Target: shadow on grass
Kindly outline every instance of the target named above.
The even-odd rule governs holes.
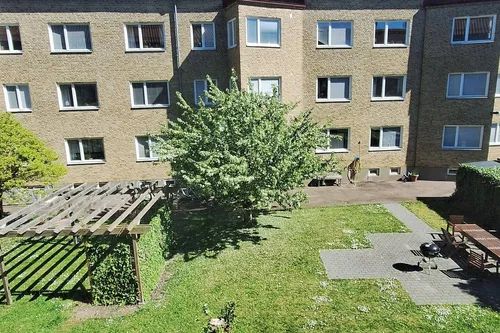
[[[83,246],[74,244],[72,238],[56,237],[38,239],[32,238],[17,241],[15,245],[5,253],[5,259],[6,271],[13,298],[18,300],[28,295],[33,300],[41,296],[54,297],[83,301],[90,301],[90,295],[87,284],[87,270]],[[0,283],[0,302],[6,302],[3,287]]]
[[[168,257],[171,258],[180,253],[183,257],[184,261],[189,261],[201,256],[208,258],[216,258],[224,250],[228,248],[236,249],[240,249],[240,244],[246,242],[254,244],[259,244],[266,239],[259,234],[259,228],[274,229],[279,229],[269,224],[250,223],[244,222],[241,216],[234,212],[230,212],[218,209],[197,209],[186,211],[174,211],[172,214],[172,220],[169,252]]]
[[[430,209],[436,212],[441,217],[446,220],[448,219],[449,215],[463,215],[467,216],[467,212],[465,211],[463,206],[452,197],[418,197],[417,200],[423,203]]]

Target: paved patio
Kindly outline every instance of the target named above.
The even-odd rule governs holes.
[[[413,200],[423,197],[449,197],[455,190],[455,182],[443,181],[419,181],[415,182],[386,181],[376,182],[361,182],[355,185],[345,182],[340,186],[305,187],[305,191],[308,196],[309,201],[307,205],[312,207],[336,205],[340,204],[381,203],[399,202],[409,200]]]
[[[472,276],[468,274],[452,259],[436,258],[438,269],[430,272],[426,269],[421,271],[400,268],[413,268],[421,258],[419,248],[421,243],[440,239],[434,230],[398,203],[390,203],[384,205],[391,213],[405,224],[413,232],[409,233],[389,233],[371,234],[367,236],[374,248],[368,249],[348,250],[344,249],[336,250],[324,250],[319,253],[330,279],[395,278],[399,280],[414,302],[419,305],[428,304],[471,304],[476,303],[486,305],[496,309],[500,309],[500,278],[492,275],[485,277]]]

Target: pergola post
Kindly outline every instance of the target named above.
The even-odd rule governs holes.
[[[133,259],[132,261],[135,274],[137,282],[138,294],[138,303],[143,305],[144,301],[140,276],[139,263],[138,251],[137,246],[137,242],[140,236],[136,234],[132,234],[132,251]]]
[[[11,292],[9,286],[8,278],[6,272],[4,260],[4,255],[0,245],[0,276],[1,274],[4,289],[6,302],[7,306],[12,304],[12,299]]]

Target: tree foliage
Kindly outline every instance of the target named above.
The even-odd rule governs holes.
[[[61,164],[57,163],[58,156],[54,151],[45,146],[43,142],[32,133],[24,127],[8,113],[0,112],[0,217],[2,214],[2,201],[3,193],[8,190],[26,185],[31,182],[40,182],[45,184],[52,183],[66,173],[65,167]]]
[[[197,107],[191,107],[178,92],[179,106],[182,111],[180,117],[164,126],[158,140],[157,150],[161,159],[171,163],[173,175],[180,183],[192,189],[199,197],[210,200],[219,205],[250,210],[266,209],[274,202],[285,208],[297,207],[305,198],[304,192],[295,189],[301,187],[308,178],[323,171],[325,164],[315,154],[315,149],[325,144],[325,137],[321,129],[311,120],[310,112],[304,112],[296,117],[291,117],[290,113],[296,106],[282,103],[275,90],[273,97],[237,89],[236,77],[232,76],[229,89],[224,91],[217,88],[209,78],[209,90],[206,97],[212,102],[209,107],[201,99]]]

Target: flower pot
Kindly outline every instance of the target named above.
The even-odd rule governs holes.
[[[410,182],[416,182],[419,176],[420,175],[410,175]]]

